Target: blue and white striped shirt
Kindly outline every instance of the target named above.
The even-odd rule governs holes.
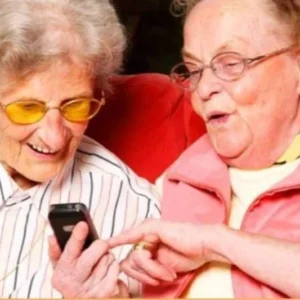
[[[48,236],[53,233],[47,221],[49,204],[59,203],[80,202],[85,203],[89,209],[100,238],[106,239],[138,224],[147,218],[158,218],[160,214],[159,202],[152,186],[145,180],[138,177],[113,154],[90,138],[84,137],[75,155],[74,159],[69,162],[62,173],[50,181],[36,186],[28,190],[21,190],[8,174],[2,165],[0,165],[0,204],[2,208],[0,212],[0,298],[47,298],[60,297],[61,295],[51,287],[52,268],[48,256]],[[121,279],[128,284],[131,293],[136,296],[139,292],[137,283],[121,274]],[[130,249],[129,245],[112,250],[118,260],[124,259]]]

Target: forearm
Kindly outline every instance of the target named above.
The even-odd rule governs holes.
[[[278,290],[291,297],[300,297],[300,244],[252,234],[245,233],[241,231],[232,230],[226,227],[218,227],[216,231],[214,242],[212,242],[212,250],[219,256],[230,262],[249,275],[266,284]]]

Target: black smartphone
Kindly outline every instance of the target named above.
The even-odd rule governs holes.
[[[54,204],[50,205],[48,217],[51,226],[57,239],[59,245],[62,251],[63,251],[67,242],[70,237],[72,232],[75,225],[81,221],[87,222],[89,228],[89,232],[84,245],[83,250],[89,247],[94,240],[98,239],[97,232],[95,228],[87,208],[83,203],[68,203],[66,204]]]

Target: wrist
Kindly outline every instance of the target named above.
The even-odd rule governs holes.
[[[217,261],[218,262],[228,263],[230,262],[223,250],[225,248],[224,244],[228,242],[230,233],[232,230],[227,226],[223,224],[214,224],[216,225],[212,225],[207,228],[208,232],[207,237],[205,244],[205,247],[206,251],[205,255],[207,262]]]

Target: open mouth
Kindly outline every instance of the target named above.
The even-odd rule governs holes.
[[[59,151],[50,150],[45,148],[44,148],[34,145],[28,143],[27,145],[34,151],[37,153],[47,155],[54,155],[58,153]]]
[[[225,113],[217,113],[213,114],[212,113],[209,117],[208,115],[208,122],[211,123],[222,123],[227,121],[230,115]]]
[[[209,121],[213,120],[217,120],[222,118],[228,115],[225,114],[218,114],[211,116],[209,119]]]

